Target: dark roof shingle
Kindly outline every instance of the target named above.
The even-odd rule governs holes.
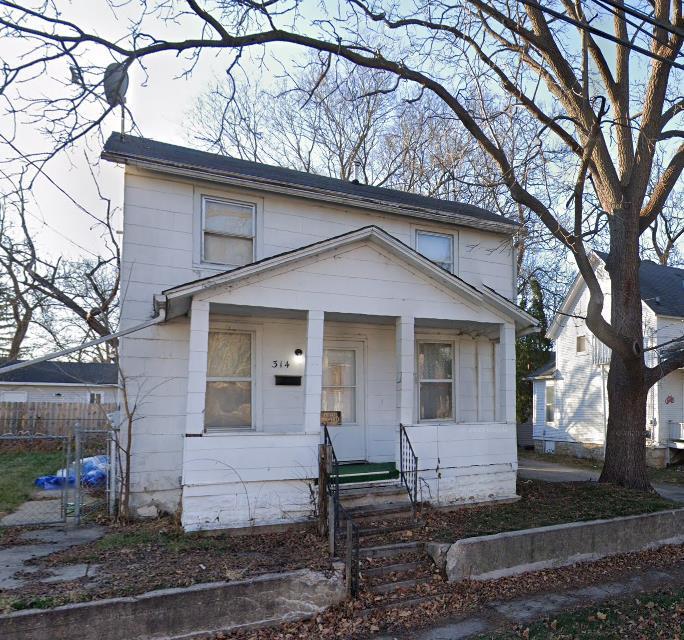
[[[550,360],[546,363],[529,374],[529,375],[525,378],[529,380],[542,377],[548,377],[553,374],[556,368],[556,358],[555,353],[550,353]]]
[[[642,260],[639,272],[641,297],[644,303],[658,315],[678,317],[684,317],[684,268],[665,266],[649,260]],[[605,252],[596,251],[597,255],[605,262],[608,256]]]
[[[476,220],[507,225],[513,230],[519,225],[505,217],[473,205],[434,198],[407,192],[362,184],[295,170],[235,158],[133,136],[112,133],[104,145],[103,158],[115,161],[126,160],[139,160],[172,167],[181,167],[203,170],[220,175],[238,177],[307,190],[339,194],[358,201],[360,206],[372,207],[381,204],[403,208],[409,216],[411,209],[427,211],[449,218],[454,218],[451,222],[458,222],[457,218],[462,216]]]
[[[0,368],[0,382],[32,383],[69,384],[100,385],[113,385],[117,383],[118,373],[116,364],[104,363],[92,363],[49,361],[41,362],[18,369],[2,375],[2,366],[17,363],[13,362],[4,362]]]

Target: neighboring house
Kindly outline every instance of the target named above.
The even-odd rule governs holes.
[[[608,410],[606,383],[611,354],[609,349],[593,336],[584,323],[589,293],[582,278],[578,276],[549,329],[548,336],[555,342],[556,360],[532,374],[533,386],[533,436],[537,450],[565,453],[582,457],[603,458]],[[639,268],[645,343],[647,349],[684,335],[684,269],[664,266],[644,260]],[[673,460],[676,453],[684,448],[684,370],[678,370],[665,377],[649,391],[647,403],[647,463],[652,466],[663,466]],[[606,254],[595,252],[591,258],[605,294],[608,313],[610,308],[610,282],[605,269]],[[657,364],[657,350],[648,350],[646,354],[648,365]]]
[[[400,424],[404,425],[417,455],[422,499],[442,504],[483,501],[514,496],[517,464],[515,422],[515,334],[536,330],[536,320],[515,306],[514,222],[477,207],[249,162],[115,133],[106,143],[102,158],[125,165],[121,327],[126,329],[157,315],[158,323],[120,339],[120,364],[130,403],[136,402],[131,466],[132,508],[140,515],[177,511],[186,530],[296,522],[312,517],[323,421],[341,421],[329,429],[338,459],[400,466]]]
[[[109,404],[117,401],[117,364],[48,361],[34,364],[3,374],[0,364],[0,403],[64,403]],[[6,361],[3,365],[14,364]]]

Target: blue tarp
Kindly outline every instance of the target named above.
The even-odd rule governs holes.
[[[93,487],[105,486],[109,464],[109,458],[105,455],[98,455],[81,459],[81,467],[80,482],[82,486]],[[69,469],[69,475],[65,469],[61,469],[54,475],[48,475],[39,477],[35,481],[35,485],[41,489],[50,490],[62,488],[66,484],[72,487],[75,483],[75,473],[73,469]]]

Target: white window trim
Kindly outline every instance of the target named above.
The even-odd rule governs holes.
[[[556,418],[557,398],[556,394],[557,388],[554,380],[546,380],[544,386],[544,423],[548,425],[554,425],[556,422]],[[549,421],[547,418],[547,412],[548,408],[547,395],[549,385],[553,386],[554,392],[553,403],[552,408],[553,420]]]
[[[423,228],[415,228],[413,233],[414,237],[414,248],[420,253],[418,246],[418,238],[419,234],[443,237],[450,240],[451,250],[451,263],[449,271],[451,273],[456,273],[455,264],[455,242],[454,234],[452,233]],[[443,268],[441,264],[434,262],[439,266]]]
[[[204,210],[203,201],[205,197],[211,199],[249,205],[253,207],[253,260],[256,261],[264,256],[263,237],[263,221],[264,199],[252,194],[224,189],[217,189],[214,185],[204,184],[195,184],[193,195],[193,267],[199,270],[198,276],[203,272],[219,272],[238,266],[226,264],[207,262],[203,262],[204,228]]]
[[[458,422],[458,412],[456,392],[458,381],[459,362],[460,358],[459,348],[460,342],[451,338],[441,338],[436,335],[433,337],[421,337],[415,341],[415,396],[416,406],[415,413],[418,424],[453,424]],[[448,380],[440,380],[420,379],[420,372],[419,362],[420,350],[420,344],[450,344],[452,348],[452,377],[451,381],[452,385],[451,391],[452,413],[452,418],[446,418],[422,419],[420,416],[420,388],[421,382],[448,382]]]
[[[251,377],[227,376],[212,376],[206,375],[206,383],[223,381],[230,382],[249,381],[251,384],[251,392],[250,396],[251,408],[251,426],[237,427],[208,427],[204,424],[204,435],[225,435],[233,433],[246,433],[256,431],[259,423],[259,417],[257,413],[257,397],[256,388],[258,383],[257,374],[257,332],[249,329],[216,327],[210,326],[209,333],[244,334],[249,334],[251,343]],[[205,396],[205,407],[206,405],[206,394]]]
[[[207,233],[214,236],[219,236],[225,238],[231,238],[248,239],[252,241],[252,263],[256,258],[256,206],[253,202],[243,201],[210,195],[201,194],[201,227],[200,250],[200,259],[202,264],[223,267],[230,267],[243,266],[238,264],[214,262],[206,259],[204,255],[205,235]],[[252,215],[251,234],[246,234],[230,233],[206,230],[206,209],[205,205],[207,201],[225,204],[232,204],[244,207],[250,207],[252,211]]]

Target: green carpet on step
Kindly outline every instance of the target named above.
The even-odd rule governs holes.
[[[399,478],[399,473],[394,463],[389,462],[387,463],[353,463],[340,465],[340,483],[348,483],[367,482],[379,480],[387,480]]]

